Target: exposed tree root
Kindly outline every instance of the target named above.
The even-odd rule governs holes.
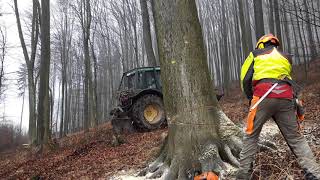
[[[219,177],[223,178],[227,173],[236,173],[234,172],[228,172],[230,167],[236,168],[239,167],[239,155],[242,148],[242,141],[243,133],[240,128],[235,125],[222,111],[218,111],[220,123],[219,134],[220,140],[215,139],[214,130],[212,135],[210,131],[208,131],[204,138],[202,135],[191,135],[191,141],[187,142],[186,137],[181,137],[180,133],[187,137],[191,133],[187,132],[182,132],[186,129],[190,129],[190,127],[186,128],[181,126],[187,126],[185,125],[171,125],[171,129],[176,129],[171,132],[169,128],[169,134],[172,133],[170,137],[166,139],[159,155],[157,159],[150,164],[150,165],[138,174],[141,176],[145,176],[150,179],[159,178],[167,180],[178,179],[191,179],[196,175],[202,172],[206,172],[211,171],[216,173]],[[277,148],[273,143],[267,140],[259,141],[260,150],[273,150]],[[197,127],[193,128],[197,130]],[[174,138],[174,144],[172,141]]]

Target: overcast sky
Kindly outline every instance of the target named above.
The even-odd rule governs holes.
[[[20,64],[25,62],[23,56],[18,35],[16,22],[13,9],[13,0],[0,0],[0,12],[3,14],[0,17],[0,25],[5,26],[6,28],[8,45],[7,54],[5,58],[5,75],[8,80],[4,83],[8,84],[8,89],[5,93],[5,101],[0,101],[0,116],[5,116],[7,120],[11,120],[16,124],[20,124],[21,113],[22,105],[22,97],[18,97],[17,78],[16,72],[18,71]],[[21,18],[24,18],[26,10],[31,8],[32,0],[18,0],[19,9]],[[26,130],[28,126],[28,97],[26,94],[25,98],[25,102],[23,120],[22,126]],[[26,40],[27,45],[29,40]],[[0,120],[3,120],[2,117]]]

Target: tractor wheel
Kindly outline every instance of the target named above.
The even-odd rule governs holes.
[[[134,124],[134,126],[138,129],[136,130],[141,130],[143,131],[156,129],[160,127],[161,125],[165,123],[165,115],[164,106],[162,98],[156,95],[150,94],[148,94],[141,97],[134,103],[132,111],[132,116]]]

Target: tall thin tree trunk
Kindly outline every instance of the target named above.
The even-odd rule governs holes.
[[[293,16],[290,12],[290,18],[292,26],[292,30],[294,39],[294,53],[297,60],[296,62],[299,66],[301,63],[301,59],[299,53],[298,39],[297,34],[295,29],[297,29],[294,26],[294,22],[293,24],[294,20]]]
[[[28,77],[29,107],[29,132],[28,132],[31,143],[31,144],[35,144],[37,139],[37,133],[36,112],[36,86],[34,76],[34,65],[38,39],[39,33],[39,22],[38,18],[39,12],[38,13],[39,5],[39,4],[37,0],[33,0],[32,26],[31,31],[31,53],[30,58],[27,50],[26,45],[23,34],[21,25],[19,13],[17,0],[14,0],[14,8],[19,36],[20,41],[23,52],[23,53],[27,68]]]
[[[19,130],[20,136],[22,133],[22,125],[23,115],[24,109],[25,95],[25,87],[23,93],[23,98],[21,112],[20,122],[20,126]]]
[[[246,30],[247,33],[248,31],[247,41],[249,49],[251,52],[253,49],[252,36],[251,23],[249,9],[249,3],[248,1],[244,1],[246,2],[245,14],[246,12],[245,16],[248,18],[245,18],[246,26],[245,24]]]
[[[307,71],[306,52],[304,46],[303,40],[301,32],[300,23],[298,18],[296,18],[298,30],[298,34],[300,39],[300,43],[302,43],[300,45],[302,48],[304,63],[304,69],[305,79],[307,79]],[[298,9],[297,5],[296,0],[292,1],[294,2],[295,15],[298,16],[297,7]]]
[[[224,90],[226,90],[228,92],[230,78],[229,61],[229,57],[230,59],[228,52],[228,30],[226,25],[227,21],[226,23],[225,1],[223,0],[221,2],[222,9],[221,14],[222,12],[222,34],[223,42],[221,47],[223,48],[223,64],[224,80],[223,84]]]
[[[316,58],[317,50],[313,36],[311,25],[311,22],[309,14],[312,11],[310,10],[309,9],[307,5],[307,1],[305,0],[303,0],[303,4],[306,11],[307,11],[306,14],[306,21],[307,35],[310,45],[309,50],[310,48],[311,58],[312,59]],[[312,1],[311,3],[313,3]]]
[[[84,91],[84,125],[85,131],[88,131],[90,126],[95,122],[93,108],[93,94],[92,75],[91,64],[89,46],[90,31],[91,23],[91,11],[90,0],[82,0],[83,10],[84,14],[82,16],[82,22],[83,40],[84,60],[85,67],[85,71],[84,86],[85,86]]]
[[[256,34],[256,39],[258,39],[265,34],[264,31],[264,20],[263,15],[262,0],[255,0],[253,1],[254,7],[255,24]]]
[[[320,23],[320,12],[319,8],[317,11],[314,6],[314,2],[312,1],[311,0],[311,4],[313,11],[313,13],[312,11],[314,22],[312,23],[317,24],[317,18]],[[317,39],[318,47],[315,42],[316,47],[315,47],[317,50],[317,46],[319,51],[320,51],[319,47],[320,45],[320,39],[319,32],[318,32],[320,29],[320,27],[319,27],[315,25],[314,26],[314,31]],[[319,16],[316,15],[316,12],[318,11]],[[320,4],[319,1],[316,3]]]
[[[250,52],[248,43],[247,38],[248,40],[248,34],[247,30],[245,26],[246,26],[244,14],[244,10],[245,12],[243,5],[243,0],[236,0],[238,3],[239,14],[239,18],[241,30],[241,39],[242,45],[244,52],[244,56],[248,56]],[[249,18],[248,16],[247,18]],[[244,58],[243,56],[242,58]]]
[[[143,34],[144,44],[147,56],[147,61],[148,61],[150,66],[156,66],[156,60],[153,49],[151,37],[150,26],[149,14],[148,13],[147,0],[140,0],[141,12],[142,16],[143,28]]]
[[[282,11],[281,10],[284,22],[283,27],[284,25],[284,32],[285,30],[284,34],[287,34],[286,39],[286,49],[285,49],[290,55],[292,51],[291,42],[290,31],[288,19],[286,12]]]
[[[64,120],[65,104],[65,80],[66,76],[64,72],[65,71],[63,67],[62,69],[62,73],[61,88],[61,109],[60,113],[61,111],[60,118],[60,138],[64,136],[65,135],[64,128],[63,129],[64,125]]]
[[[282,39],[280,19],[281,19],[279,11],[280,11],[279,9],[278,0],[274,0],[274,10],[275,14],[276,30],[276,35],[280,42],[280,49],[282,49],[282,43],[283,45]]]
[[[58,90],[59,88],[58,95],[58,102],[56,112],[56,119],[55,123],[56,121],[55,127],[56,137],[58,137],[58,123],[60,108],[60,100],[61,102],[60,98],[61,92],[60,90],[61,86],[61,82],[59,82],[59,86]],[[62,112],[62,107],[61,110]],[[61,135],[60,133],[59,135]]]
[[[276,16],[274,16],[274,10],[275,10],[273,2],[275,0],[268,0],[269,2],[269,25],[270,33],[275,34],[274,21],[275,18],[273,17],[279,18]]]
[[[39,94],[38,109],[38,116],[37,120],[38,132],[38,144],[42,146],[49,143],[50,135],[50,127],[49,123],[50,115],[49,92],[49,83],[50,61],[50,0],[41,0],[41,29],[41,51],[40,74]]]

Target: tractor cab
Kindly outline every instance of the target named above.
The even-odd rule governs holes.
[[[144,68],[139,68],[131,70],[123,74],[123,75],[118,92],[119,91],[120,92],[126,90],[134,90],[153,89],[157,89],[161,91],[160,69],[160,67],[146,67]]]

